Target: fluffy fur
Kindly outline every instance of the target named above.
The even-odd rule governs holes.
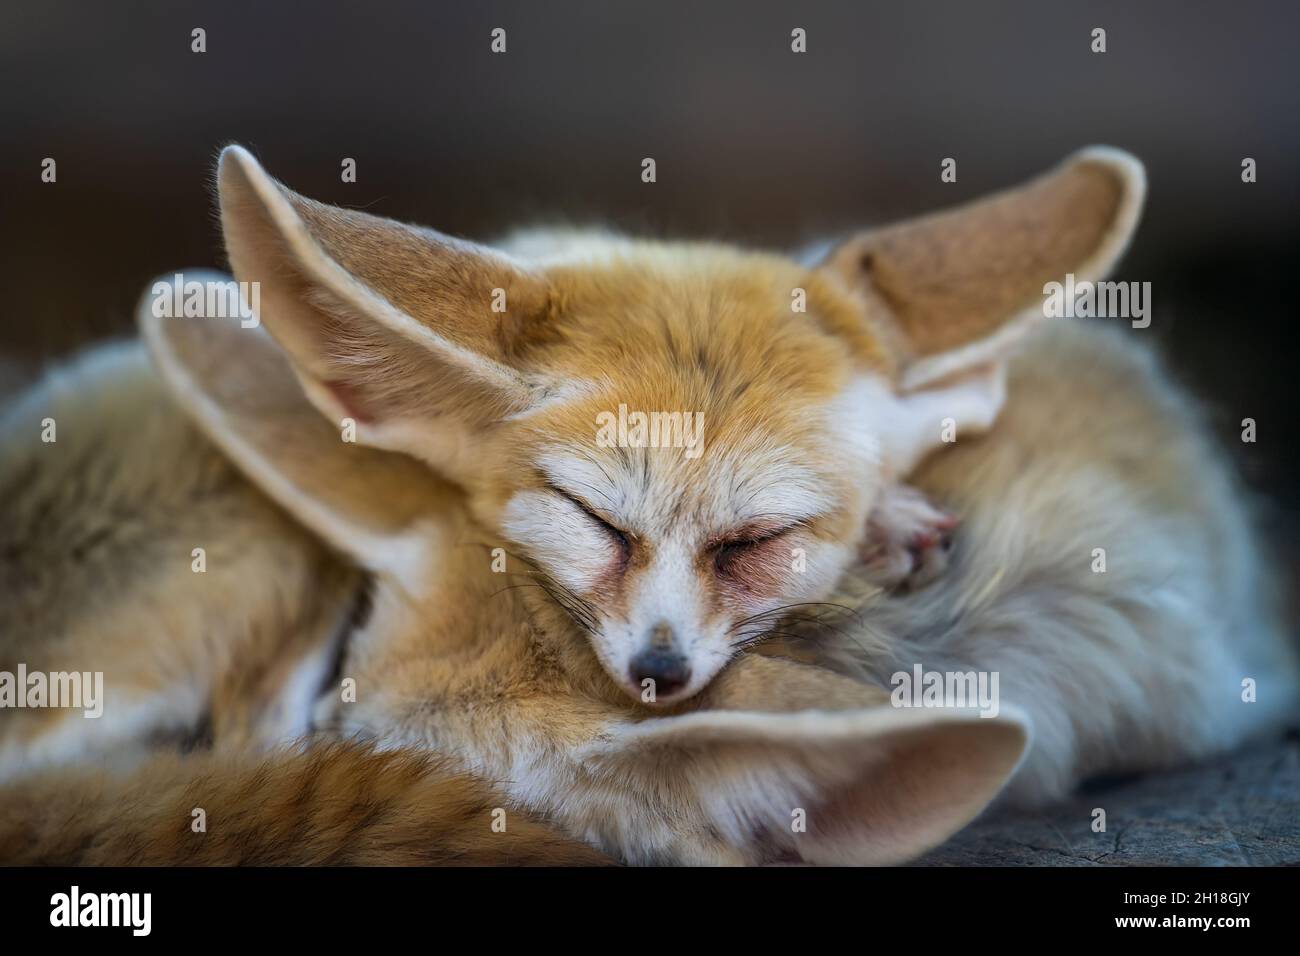
[[[502,803],[483,783],[453,771],[435,757],[421,754],[379,753],[363,746],[342,744],[254,759],[218,755],[154,757],[129,778],[81,769],[58,770],[7,789],[0,807],[0,859],[9,865],[386,865],[609,865],[610,859],[520,813],[496,814]],[[195,809],[203,810],[202,829],[196,831]]]
[[[839,600],[862,608],[849,655],[879,680],[921,661],[928,670],[999,670],[1003,698],[1024,707],[1032,716],[1036,743],[1012,784],[1010,796],[1020,803],[1039,804],[1060,797],[1092,773],[1157,769],[1223,751],[1296,716],[1296,651],[1280,620],[1274,576],[1251,528],[1247,497],[1186,393],[1174,386],[1153,355],[1123,331],[1097,323],[1058,322],[1035,332],[1011,366],[1008,402],[994,431],[929,458],[911,480],[964,520],[946,575],[937,585],[907,595],[882,595],[868,582],[846,578]],[[1257,682],[1257,701],[1242,700],[1246,677]],[[1096,548],[1105,549],[1106,572],[1094,572]]]
[[[85,585],[102,613],[135,614],[135,630],[120,632],[105,664],[107,685],[152,673],[138,665],[171,661],[174,648],[209,648],[210,657],[188,663],[199,706],[171,704],[169,673],[157,671],[152,719],[134,734],[83,745],[90,721],[63,710],[56,734],[5,722],[13,737],[0,802],[11,839],[3,850],[10,862],[214,862],[401,861],[451,859],[471,838],[462,834],[441,847],[444,829],[410,847],[385,848],[386,826],[359,826],[342,835],[324,814],[312,815],[296,829],[307,847],[301,851],[279,845],[281,793],[309,788],[325,805],[370,800],[370,771],[402,774],[432,750],[443,756],[434,784],[405,789],[390,802],[399,818],[465,820],[457,807],[480,800],[491,780],[494,806],[540,816],[553,826],[630,862],[742,863],[781,860],[888,862],[909,858],[966,823],[1001,789],[1026,747],[1027,730],[1014,709],[995,722],[959,710],[917,715],[890,709],[882,692],[821,669],[752,655],[737,661],[703,693],[667,712],[636,707],[607,679],[581,636],[561,627],[562,615],[538,628],[520,595],[490,570],[484,547],[447,487],[431,482],[423,526],[443,536],[433,584],[414,597],[399,574],[376,574],[370,611],[357,612],[355,587],[341,600],[302,580],[290,605],[321,599],[336,608],[335,628],[355,627],[336,677],[355,680],[356,702],[344,704],[337,680],[326,680],[310,744],[367,737],[387,756],[374,760],[350,749],[314,762],[295,755],[302,738],[281,721],[286,685],[238,679],[278,637],[284,673],[298,671],[294,631],[233,630],[230,615],[251,579],[282,575],[263,549],[247,547],[250,519],[272,534],[282,518],[245,485],[214,521],[202,494],[175,509],[170,522],[150,526],[155,548],[192,574],[187,544],[196,540],[227,558],[194,578],[207,612],[182,633],[160,631],[146,612],[155,577],[129,574],[110,592]],[[104,414],[97,463],[121,476],[112,514],[118,522],[148,521],[178,452],[225,461],[212,447],[197,446],[136,347],[92,352],[55,378],[80,384],[60,413],[67,422]],[[344,489],[353,461],[331,455],[336,436],[298,396],[294,429],[283,416],[259,433],[323,489]],[[13,500],[39,511],[46,500],[62,500],[82,522],[103,516],[104,500],[92,492],[67,498],[68,472]],[[176,417],[176,432],[141,456],[128,440],[139,395],[164,418]],[[230,389],[269,414],[276,390],[254,350],[240,366],[265,387]],[[177,759],[149,760],[167,727],[200,753]],[[201,846],[187,839],[194,805],[209,810],[211,841]],[[504,847],[475,821],[479,859],[505,862]],[[36,669],[56,661],[35,638],[12,653]],[[561,840],[555,854],[511,852],[513,862],[574,862]],[[311,539],[287,538],[303,550],[296,560],[333,560]],[[65,633],[91,646],[97,637],[92,614]],[[64,559],[43,582],[54,584],[73,572],[64,549]],[[314,434],[327,440],[314,457],[298,455]],[[230,710],[267,718],[247,723],[226,718]],[[807,831],[791,829],[795,812],[807,814]],[[275,751],[265,759],[248,755],[249,744]],[[21,571],[24,554],[11,551],[11,571]],[[439,489],[450,514],[437,523]],[[323,774],[322,766],[348,767],[347,773]],[[452,800],[452,810],[421,803]],[[237,835],[218,831],[242,820]],[[110,538],[103,559],[117,554]]]
[[[147,626],[115,639],[117,674],[150,674],[139,698],[155,709],[116,736],[126,746],[233,708],[297,719],[257,719],[232,745],[290,739],[306,724],[328,738],[367,739],[384,750],[432,752],[573,836],[630,862],[898,862],[932,845],[977,814],[1010,779],[1018,800],[1050,800],[1093,771],[1164,766],[1228,747],[1275,724],[1293,706],[1295,664],[1272,613],[1265,572],[1229,471],[1174,388],[1138,348],[1096,326],[1064,321],[1032,330],[1040,285],[1067,272],[1099,278],[1123,251],[1142,199],[1141,166],[1116,151],[1087,151],[1031,185],[950,213],[851,239],[815,265],[713,245],[647,243],[599,235],[531,233],[499,252],[302,198],[271,180],[245,151],[228,150],[221,166],[223,226],[237,279],[262,282],[265,334],[218,321],[141,320],[167,391],[218,449],[203,446],[172,411],[155,411],[174,430],[145,449],[110,441],[94,453],[134,491],[108,514],[153,513],[152,483],[171,481],[174,454],[228,476],[229,510],[213,509],[196,484],[175,481],[193,508],[145,525],[177,564],[139,574],[101,601],[130,620],[192,587],[179,645],[208,652],[172,663],[174,634]],[[871,515],[904,475],[965,518],[948,573],[915,594],[884,593],[854,559]],[[27,529],[52,497],[81,520],[103,523],[106,481],[70,497],[75,470],[18,479],[43,452],[32,437],[51,385],[6,423],[5,483],[31,484],[11,523]],[[1003,715],[894,709],[880,687],[831,672],[832,666],[881,683],[916,664],[939,670],[999,670]],[[595,416],[622,403],[643,410],[704,412],[705,454],[594,446]],[[96,362],[119,362],[97,395],[104,436],[136,425],[116,397],[160,388],[135,355],[86,359],[67,394],[94,395]],[[648,639],[674,646],[692,670],[681,690],[643,702],[628,663]],[[9,769],[85,755],[82,740],[25,728],[9,735]],[[28,635],[6,658],[52,669],[44,634],[67,634],[73,648],[96,641],[96,618],[46,626],[32,610]],[[242,682],[241,704],[220,697],[249,650],[282,680]],[[336,676],[356,682],[356,700],[344,699],[321,660],[341,631],[350,631]],[[189,579],[189,548],[204,543],[230,558]],[[356,617],[357,570],[370,574],[370,612]],[[260,491],[343,558],[334,558],[259,497]],[[290,548],[287,574],[252,539]],[[827,599],[859,612],[826,628]],[[78,578],[61,557],[43,586]],[[1241,678],[1259,680],[1259,703],[1241,702]],[[286,590],[268,609],[244,588]],[[309,720],[300,688],[324,683]],[[1094,547],[1107,548],[1108,572],[1091,572]],[[960,429],[955,448],[941,443],[947,420]],[[806,293],[807,312],[791,311],[792,291]],[[175,671],[139,669],[154,658]]]
[[[49,763],[96,759],[96,754],[147,749],[151,743],[205,732],[262,745],[308,729],[300,700],[294,713],[280,709],[280,692],[290,686],[294,662],[325,656],[328,668],[360,578],[249,484],[180,411],[166,393],[137,342],[98,348],[69,366],[55,371],[6,409],[0,424],[0,594],[0,670],[13,673],[20,662],[45,671],[101,671],[106,674],[104,716],[88,721],[76,710],[28,709],[0,711],[0,768],[10,773],[30,771]],[[55,420],[55,442],[41,442],[43,418]],[[195,574],[192,550],[203,547],[207,572]]]

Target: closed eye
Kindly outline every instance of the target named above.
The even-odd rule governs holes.
[[[765,545],[803,526],[806,522],[801,521],[767,530],[745,532],[723,540],[715,545],[716,549],[714,559],[715,566],[720,573],[735,574],[744,570],[745,562]]]
[[[576,507],[610,536],[619,547],[624,562],[629,558],[632,546],[632,539],[630,535],[600,516],[595,510],[580,498],[549,482],[546,487]]]

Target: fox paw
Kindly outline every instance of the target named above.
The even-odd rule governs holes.
[[[939,577],[947,567],[959,519],[933,504],[924,494],[909,486],[897,485],[884,491],[868,519],[866,536],[860,551],[870,581],[886,590],[909,591],[922,587]]]

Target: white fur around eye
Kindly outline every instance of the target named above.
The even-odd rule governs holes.
[[[511,497],[503,512],[502,529],[514,540],[525,546],[546,572],[567,587],[580,591],[587,589],[618,559],[618,549],[609,534],[573,503],[554,493],[526,491]]]

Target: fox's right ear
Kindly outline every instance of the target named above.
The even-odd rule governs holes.
[[[439,543],[425,519],[451,491],[429,468],[409,456],[353,444],[348,428],[331,426],[307,400],[282,350],[261,328],[246,327],[236,314],[225,318],[162,318],[156,303],[177,296],[172,276],[161,277],[142,298],[137,313],[141,334],[170,393],[196,424],[264,493],[335,549],[369,570],[385,573],[412,587],[427,579],[425,560]],[[182,274],[181,281],[234,290],[230,276],[195,270]]]
[[[232,269],[239,282],[259,283],[261,322],[285,350],[309,400],[337,426],[344,418],[355,420],[360,443],[416,455],[455,478],[472,462],[474,441],[487,425],[532,407],[548,393],[549,383],[520,369],[519,355],[545,327],[550,298],[545,280],[489,248],[361,212],[324,205],[298,195],[272,179],[245,148],[230,145],[220,155],[218,179],[222,228]]]

